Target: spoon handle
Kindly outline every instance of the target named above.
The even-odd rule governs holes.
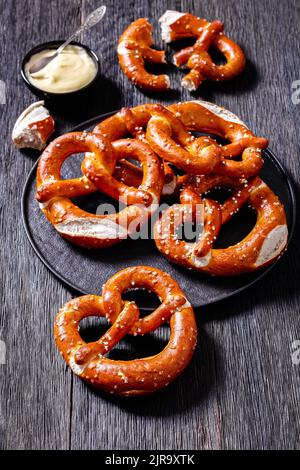
[[[102,19],[106,12],[106,7],[107,6],[103,5],[102,6],[93,11],[91,14],[89,14],[82,26],[77,29],[56,51],[56,55],[60,54],[66,46],[70,44],[70,43],[75,37],[88,30],[93,26],[95,25]]]

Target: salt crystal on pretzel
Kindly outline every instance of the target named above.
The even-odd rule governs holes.
[[[186,64],[190,71],[182,80],[182,86],[190,91],[195,91],[205,79],[220,81],[232,79],[240,74],[244,69],[246,64],[246,60],[242,49],[233,41],[223,34],[224,24],[218,21],[209,22],[205,19],[200,18],[190,14],[167,10],[159,20],[161,24],[161,33],[162,39],[169,43],[170,42],[186,38],[195,38],[196,42],[193,46],[187,47],[177,52],[174,56],[174,64],[178,67]],[[209,53],[211,46],[223,54],[226,60],[225,64],[218,65],[214,63]]]
[[[92,133],[73,132],[60,136],[45,149],[39,161],[37,172],[37,190],[36,197],[44,214],[57,231],[65,238],[78,245],[89,248],[102,248],[111,246],[132,235],[151,215],[159,201],[163,185],[163,169],[160,160],[153,152],[150,147],[135,139],[123,139],[112,143],[105,137]],[[92,214],[81,209],[73,203],[71,199],[77,197],[95,193],[97,189],[106,194],[125,203],[127,207],[114,214],[102,215]],[[130,187],[115,179],[113,175],[117,159],[126,158],[140,159],[144,169],[142,181],[138,188]],[[87,152],[81,168],[85,172],[81,177],[67,180],[61,179],[61,168],[64,161],[75,153]]]
[[[57,347],[72,371],[91,386],[109,393],[124,396],[136,396],[152,393],[166,386],[178,376],[187,366],[192,358],[197,340],[197,329],[193,309],[178,284],[170,275],[155,268],[147,266],[137,266],[124,269],[110,278],[103,287],[103,296],[87,295],[69,301],[59,312],[56,318],[54,330]],[[128,334],[136,336],[152,332],[166,322],[170,323],[170,338],[168,343],[160,353],[151,356],[128,361],[120,360],[114,360],[106,356],[114,346]],[[123,301],[122,294],[133,287],[152,290],[161,300],[161,305],[150,314],[143,318],[139,317],[139,309],[135,302]],[[79,327],[80,321],[87,317],[96,315],[107,318],[112,327],[97,341],[85,343],[79,333]]]
[[[140,18],[129,25],[120,37],[117,49],[119,62],[123,71],[130,81],[142,89],[148,91],[156,91],[160,92],[169,89],[170,85],[170,81],[168,76],[163,74],[159,75],[150,74],[145,68],[145,62],[154,63],[166,63],[164,51],[159,51],[151,48],[152,44],[152,27],[146,18]]]
[[[190,269],[218,276],[231,276],[254,271],[268,265],[279,257],[286,248],[288,239],[288,230],[285,211],[278,198],[268,186],[257,176],[248,181],[235,179],[221,175],[209,175],[207,176],[191,176],[186,180],[184,189],[181,193],[181,204],[173,205],[163,213],[161,219],[156,222],[154,229],[154,236],[157,247],[165,257],[172,262]],[[187,202],[198,204],[213,202],[209,199],[201,199],[207,191],[220,186],[230,188],[234,190],[230,197],[221,205],[217,203],[213,211],[205,216],[210,218],[210,224],[204,224],[204,230],[196,243],[189,243],[178,239],[176,232],[177,225],[183,221],[177,215],[182,213]],[[257,219],[254,227],[244,239],[232,246],[225,248],[214,248],[214,243],[222,224],[228,222],[239,209],[246,203],[250,204],[257,213]],[[194,218],[192,211],[188,222],[193,222]],[[185,192],[188,191],[188,198]]]

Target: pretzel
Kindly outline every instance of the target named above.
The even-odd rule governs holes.
[[[229,111],[215,104],[199,100],[174,104],[167,107],[182,123],[188,131],[213,134],[229,141],[229,144],[220,147],[222,156],[220,164],[215,168],[214,172],[237,178],[249,178],[258,174],[263,165],[262,150],[268,146],[268,139],[256,137],[239,118]],[[164,159],[168,150],[157,134],[162,135],[160,124],[165,119],[158,119],[161,109],[159,105],[145,104],[131,109],[132,119],[137,129],[144,129],[148,124],[147,139],[156,153]],[[127,124],[123,114],[119,112],[98,124],[93,131],[107,137],[112,141],[122,138],[128,134]],[[168,145],[172,144],[174,150],[174,146],[167,133],[161,136],[167,140]],[[189,171],[193,169],[185,162],[184,167]],[[210,147],[215,146],[216,142],[210,141]],[[154,121],[149,127],[149,122],[152,116]],[[233,160],[241,155],[241,161]],[[185,154],[187,161],[191,157]]]
[[[182,86],[190,91],[195,91],[205,79],[220,81],[229,80],[241,74],[245,67],[246,63],[245,55],[240,47],[223,33],[224,27],[223,23],[219,21],[214,21],[211,23],[188,13],[181,13],[169,10],[158,20],[161,24],[162,35],[162,39],[168,43],[180,39],[193,37],[197,39],[194,46],[185,48],[178,52],[174,56],[174,64],[178,67],[186,64],[190,71],[182,80]],[[215,48],[223,54],[226,60],[226,64],[222,65],[216,65],[213,61],[209,53],[211,47]]]
[[[145,68],[145,62],[154,63],[166,63],[164,51],[160,51],[150,48],[153,42],[152,37],[152,27],[145,17],[131,23],[123,33],[120,38],[117,49],[119,62],[123,71],[130,81],[131,81],[137,86],[146,91],[154,92],[161,92],[167,90],[170,86],[170,81],[168,75],[154,75],[147,72]]]
[[[196,139],[186,130],[189,128],[184,126],[181,119],[177,118],[175,114],[160,105],[155,105],[155,111],[151,113],[153,117],[149,121],[147,127],[147,139],[154,151],[164,159],[171,162],[177,167],[189,173],[198,174],[206,174],[214,172],[238,178],[241,177],[250,177],[258,174],[263,164],[263,160],[261,157],[261,147],[265,147],[268,143],[266,139],[256,138],[244,129],[239,129],[237,133],[243,133],[239,137],[238,141],[223,147],[217,144],[216,140],[209,137],[200,137]],[[205,129],[206,123],[200,123],[196,130],[201,133]],[[226,125],[226,137],[230,138],[231,132],[230,125]],[[231,158],[238,156],[242,152],[242,161],[237,161],[231,160]],[[218,122],[216,122],[216,127],[218,130]]]
[[[115,155],[115,160],[130,158],[137,160],[141,163],[142,167],[141,171],[143,176],[141,181],[137,188],[129,186],[118,180],[112,175],[108,175],[106,171],[103,171],[103,165],[101,159],[96,155],[92,153],[86,154],[82,167],[82,170],[85,175],[99,190],[113,198],[125,203],[129,205],[134,204],[141,204],[148,206],[159,202],[163,184],[163,169],[160,161],[148,145],[135,139],[122,139],[112,143]]]
[[[88,295],[71,300],[60,310],[56,318],[54,331],[56,343],[61,354],[74,373],[89,384],[108,393],[126,396],[146,395],[166,386],[172,381],[184,370],[191,360],[196,343],[197,335],[197,329],[193,310],[177,283],[167,274],[155,268],[143,266],[124,269],[111,278],[103,287],[103,297]],[[136,360],[124,361],[111,360],[105,356],[116,344],[128,334],[138,335],[154,331],[168,320],[170,324],[170,338],[166,347],[157,355]],[[139,320],[139,309],[135,302],[123,301],[121,297],[122,293],[133,286],[149,289],[159,295],[162,303],[154,312]],[[97,341],[85,343],[78,332],[80,320],[90,316],[106,316],[112,325],[106,333]]]
[[[216,142],[212,139],[205,137],[194,138],[176,115],[161,105],[154,105],[150,113],[152,117],[149,121],[147,127],[146,137],[153,150],[165,160],[175,165],[176,167],[189,173],[200,174],[212,173],[221,162],[221,152]]]
[[[31,148],[39,150],[43,150],[46,146],[47,141],[50,136],[55,130],[55,124],[54,120],[44,105],[44,101],[39,101],[32,104],[24,110],[18,118],[14,126],[12,133],[12,140],[17,148]]]
[[[126,160],[121,160],[116,171],[116,177],[127,185],[138,186],[141,180],[142,174],[141,168],[136,167]],[[144,144],[149,145],[146,138],[146,132],[140,127],[136,126],[134,115],[129,108],[121,108],[120,115],[124,121],[128,132],[137,139],[141,140]],[[176,175],[167,162],[164,162],[164,185],[162,191],[162,196],[172,196],[177,186],[177,179]]]
[[[145,132],[142,127],[136,126],[136,118],[131,109],[127,108],[123,108],[120,112],[96,126],[92,132],[103,135],[113,141],[124,137],[130,135],[140,140],[151,149],[147,141]],[[143,174],[141,168],[124,159],[122,159],[117,162],[113,177],[128,186],[138,187],[141,183]],[[164,175],[165,175],[163,188],[161,194],[163,196],[172,196],[177,186],[177,179],[174,172],[167,163],[164,163]],[[146,105],[147,109],[151,109],[151,105]]]
[[[78,245],[90,248],[102,248],[110,246],[128,237],[135,232],[139,226],[147,220],[159,199],[163,183],[163,171],[159,160],[149,147],[145,148],[144,143],[128,139],[116,142],[112,145],[105,137],[91,133],[74,132],[62,136],[53,141],[43,153],[40,159],[37,172],[37,192],[36,197],[44,214],[57,231],[64,237]],[[128,206],[116,214],[104,215],[91,214],[81,209],[72,203],[70,198],[86,195],[97,191],[97,189],[113,197],[123,200]],[[120,158],[120,154],[140,159],[143,163],[144,175],[140,188],[130,188],[120,183],[112,177],[116,162]],[[84,176],[70,180],[61,180],[60,172],[63,162],[74,153],[87,152],[93,156],[83,164],[84,170],[89,174],[90,178]],[[95,165],[94,172],[89,166],[90,161]]]
[[[267,185],[258,177],[248,180],[238,180],[220,175],[210,175],[208,176],[189,176],[180,197],[181,204],[174,205],[162,213],[161,219],[156,222],[154,229],[154,235],[156,246],[169,261],[191,269],[219,276],[231,276],[253,271],[268,265],[279,257],[287,246],[288,232],[284,208],[277,197]],[[255,226],[243,240],[232,246],[222,249],[213,248],[214,242],[222,225],[231,219],[232,217],[247,201],[257,213],[257,220]],[[193,222],[195,217],[195,206],[204,203],[205,215],[204,231],[196,243],[188,243],[179,239],[176,232],[182,222],[186,223]],[[211,189],[220,186],[224,186],[234,189],[231,197],[222,205],[209,199],[202,200],[202,196]]]

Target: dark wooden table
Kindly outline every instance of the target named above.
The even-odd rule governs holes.
[[[52,331],[54,317],[59,308],[71,295],[37,258],[26,238],[21,219],[20,206],[22,188],[35,159],[27,152],[20,152],[11,145],[10,138],[13,125],[20,112],[36,98],[24,86],[19,72],[21,60],[28,49],[43,41],[66,37],[100,2],[96,0],[43,1],[39,0],[0,0],[0,42],[1,60],[0,79],[6,83],[6,104],[0,104],[1,142],[0,202],[1,218],[1,299],[0,338],[6,345],[6,365],[0,365],[0,447],[13,449],[299,449],[300,435],[300,366],[292,363],[293,342],[300,339],[299,308],[299,224],[289,251],[274,270],[258,285],[236,297],[198,312],[199,344],[192,364],[178,381],[156,396],[139,400],[113,400],[90,390],[66,368],[55,347]],[[160,46],[157,21],[166,8],[192,12],[210,19],[222,19],[230,36],[242,45],[247,55],[248,63],[246,74],[232,83],[220,85],[205,84],[196,95],[224,106],[236,113],[255,131],[270,138],[270,146],[278,156],[294,180],[298,191],[300,104],[292,104],[292,83],[300,78],[300,0],[212,0],[208,2],[192,1],[137,0],[119,1],[107,0],[108,10],[105,20],[82,39],[103,56],[101,87],[97,96],[82,106],[66,108],[52,107],[60,133],[90,117],[119,108],[157,100],[144,95],[130,84],[120,71],[116,56],[116,42],[124,27],[138,17],[148,17],[156,27],[156,42]],[[191,95],[178,87],[178,92],[170,93],[161,103],[189,99]]]

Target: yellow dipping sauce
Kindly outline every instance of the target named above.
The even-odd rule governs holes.
[[[37,60],[54,54],[55,50],[51,49],[46,49],[33,55],[25,66],[25,70],[27,77],[32,84],[43,91],[55,93],[66,93],[79,90],[89,84],[95,77],[97,73],[97,65],[93,59],[84,48],[73,45],[68,45],[62,52],[45,67],[36,73],[30,74],[29,69]]]

